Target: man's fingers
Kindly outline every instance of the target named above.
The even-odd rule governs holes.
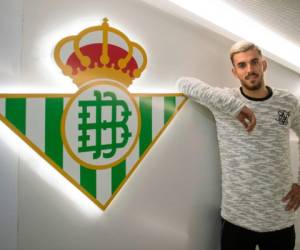
[[[248,122],[247,124],[246,120],[244,116],[241,116],[239,119],[239,120],[246,129],[248,128]]]
[[[238,120],[241,122],[248,132],[251,132],[254,128],[256,125],[256,118],[252,110],[250,109],[246,106],[244,106],[240,112],[240,114],[238,116]]]
[[[295,211],[299,208],[300,204],[300,201],[296,198],[292,198],[287,205],[286,208],[287,211],[293,210]]]
[[[299,202],[295,205],[294,209],[295,211],[299,208],[300,204],[300,202]]]
[[[291,198],[293,191],[292,190],[281,200],[284,202],[285,202]]]
[[[300,206],[300,186],[297,184],[293,184],[291,189],[288,194],[284,197],[283,197],[282,201],[284,202],[288,202],[286,206],[286,210],[288,211],[293,209],[295,212]]]
[[[248,120],[249,120],[248,127],[247,126],[247,131],[250,132],[255,128],[256,124],[256,118],[253,112],[252,111],[251,115]]]
[[[296,199],[292,196],[287,205],[286,206],[286,210],[289,211],[293,209],[297,204],[297,203]]]

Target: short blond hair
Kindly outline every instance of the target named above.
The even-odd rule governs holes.
[[[257,50],[260,56],[262,56],[262,53],[259,47],[253,43],[248,41],[242,40],[243,41],[239,41],[235,43],[234,43],[230,49],[230,58],[233,65],[234,65],[233,59],[234,55],[241,52],[245,52],[249,50],[253,49]]]

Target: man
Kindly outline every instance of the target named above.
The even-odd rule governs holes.
[[[294,249],[295,241],[295,231],[294,227],[295,213],[300,204],[300,177],[297,183],[293,183],[289,154],[289,128],[293,129],[300,138],[300,106],[296,97],[286,91],[276,89],[266,85],[264,79],[264,73],[267,68],[267,62],[263,57],[261,51],[255,44],[244,41],[240,41],[233,45],[230,51],[230,57],[233,65],[232,72],[241,84],[241,88],[233,89],[212,87],[197,79],[188,77],[179,79],[177,83],[179,90],[197,102],[208,107],[215,116],[222,169],[222,196],[221,215],[222,219],[221,248],[225,250],[254,250],[258,244],[260,250],[289,250]]]

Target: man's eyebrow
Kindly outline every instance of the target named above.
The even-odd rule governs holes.
[[[248,62],[246,61],[239,61],[241,62],[237,62],[236,65],[244,64]],[[254,57],[256,58],[252,58],[249,62],[255,61],[260,59],[258,58],[260,57]]]

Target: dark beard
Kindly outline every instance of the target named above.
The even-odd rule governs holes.
[[[248,90],[253,91],[257,90],[263,87],[263,79],[256,79],[257,82],[255,84],[251,85],[248,84],[250,83],[243,81],[241,81],[242,86]],[[246,78],[247,80],[247,77]]]
[[[242,83],[242,86],[248,90],[252,91],[257,90],[261,88],[263,86],[261,82],[260,82],[257,84],[249,86],[248,84]]]

